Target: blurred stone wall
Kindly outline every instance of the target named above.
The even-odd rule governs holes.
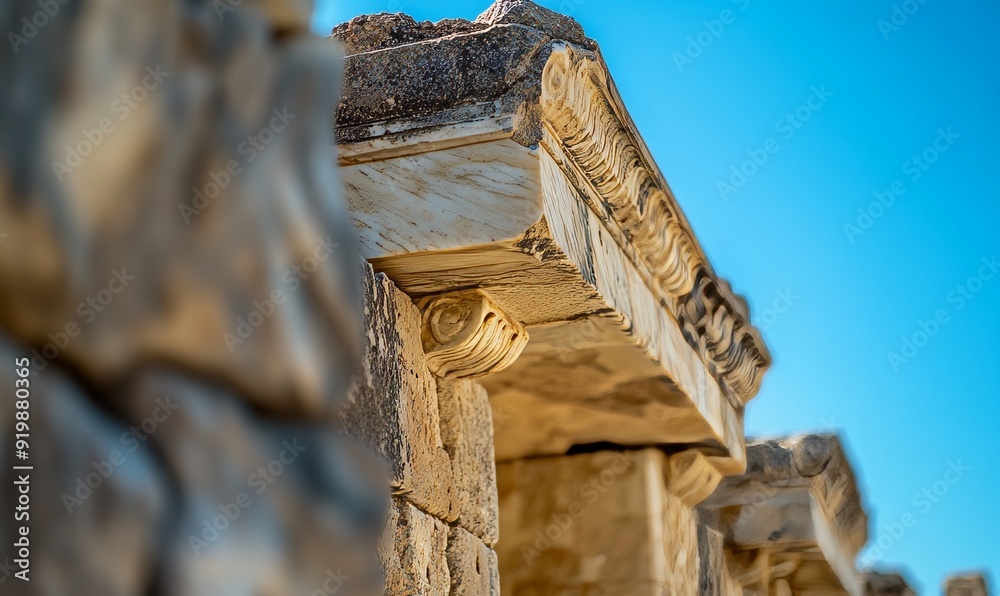
[[[366,449],[339,436],[337,426],[352,374],[360,367],[362,311],[355,235],[340,193],[330,126],[342,64],[336,45],[308,33],[310,2],[266,0],[11,0],[0,5],[0,29],[8,36],[0,51],[0,417],[2,503],[0,592],[23,594],[180,594],[370,594],[382,592],[377,544],[385,525],[389,496],[381,464]],[[23,517],[14,518],[15,506],[26,503]],[[27,437],[15,452],[16,432]]]

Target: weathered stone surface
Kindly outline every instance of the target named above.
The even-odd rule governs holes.
[[[564,453],[574,445],[603,442],[625,445],[697,445],[722,475],[744,470],[743,407],[756,393],[771,359],[743,301],[714,272],[622,104],[599,53],[575,22],[523,0],[502,0],[473,23],[416,24],[404,18],[379,15],[338,27],[337,35],[353,45],[346,63],[348,83],[337,114],[340,156],[350,204],[361,238],[363,256],[414,299],[474,288],[487,292],[501,310],[526,327],[532,337],[521,356],[506,369],[483,379],[491,398],[514,414],[496,438],[497,459]]]
[[[901,573],[896,572],[892,573],[875,571],[868,571],[863,574],[864,590],[864,596],[916,596],[915,592],[908,584],[906,580]]]
[[[453,482],[457,506],[457,524],[491,546],[497,544],[499,529],[496,472],[493,449],[493,430],[490,404],[485,390],[475,381],[466,380],[458,381],[438,379],[437,386],[438,401],[441,414],[441,426],[443,443],[451,461]]]
[[[863,592],[861,578],[854,565],[855,556],[867,540],[867,519],[851,468],[838,437],[830,435],[809,435],[749,443],[747,449],[747,471],[743,475],[723,479],[719,487],[701,506],[707,520],[724,534],[728,545],[737,553],[733,556],[741,569],[741,582],[746,586],[771,586],[781,579],[793,593],[811,590],[843,591],[854,596]]]
[[[502,537],[497,546],[502,592],[518,594],[556,594],[562,590],[594,594],[689,594],[697,592],[699,581],[697,521],[693,510],[667,491],[664,474],[666,456],[657,449],[628,452],[603,451],[560,457],[533,458],[498,464],[498,472]]]
[[[434,377],[427,368],[421,345],[421,315],[407,296],[401,292],[382,274],[375,275],[366,264],[364,269],[364,285],[366,336],[362,371],[342,413],[342,422],[345,432],[385,457],[390,466],[393,493],[405,497],[423,510],[441,519],[452,520],[458,515],[452,478],[452,464],[442,442],[438,398]]]
[[[447,555],[451,586],[450,596],[499,596],[500,587],[498,563],[495,551],[472,534],[460,527],[453,527],[449,529]]]
[[[332,37],[340,43],[346,56],[367,52],[371,52],[443,37],[482,30],[490,25],[486,23],[471,22],[463,19],[446,19],[433,23],[428,21],[418,22],[408,15],[397,13],[378,13],[380,14],[361,15],[335,27],[332,32]]]
[[[363,454],[344,455],[350,449],[328,425],[260,419],[237,394],[176,372],[148,369],[119,391],[102,396],[100,403],[54,364],[31,379],[31,459],[27,462],[6,461],[3,473],[4,505],[12,504],[10,466],[31,464],[32,575],[19,594],[131,595],[153,590],[163,595],[216,595],[242,587],[248,591],[271,590],[280,593],[313,593],[329,571],[351,577],[351,593],[374,594],[381,585],[374,554],[383,516],[380,504],[388,497],[383,476],[362,483],[368,463],[356,468]],[[12,363],[22,351],[3,341],[0,356]],[[13,408],[0,408],[2,429],[14,429]],[[0,381],[13,388],[12,367],[1,369]],[[3,517],[0,528],[12,536],[9,518]],[[10,439],[9,430],[0,430],[0,438]]]
[[[568,16],[551,11],[528,0],[498,0],[476,19],[475,23],[491,25],[504,24],[518,24],[542,31],[556,39],[568,41],[590,49],[596,49],[596,43],[586,37],[582,28],[575,20]]]
[[[234,590],[234,586],[285,594],[312,593],[326,581],[327,573],[350,577],[351,592],[373,595],[379,586],[375,554],[385,515],[382,504],[389,498],[385,475],[370,473],[374,466],[367,455],[346,443],[333,426],[325,422],[270,419],[257,415],[236,392],[166,369],[149,369],[126,388],[119,406],[128,420],[142,420],[140,440],[170,473],[174,508],[163,531],[158,593],[177,595],[212,595]]]
[[[448,596],[450,590],[450,578],[447,551],[449,530],[445,523],[422,512],[401,498],[393,498],[389,518],[379,551],[385,572],[385,594],[392,595]]]
[[[153,451],[120,440],[129,434],[129,424],[109,415],[94,404],[97,400],[54,364],[42,375],[30,377],[30,461],[14,460],[15,411],[12,397],[16,379],[15,360],[27,354],[0,334],[0,381],[4,402],[0,410],[0,440],[6,447],[0,460],[0,504],[9,514],[0,516],[0,533],[13,543],[22,521],[30,521],[31,567],[27,583],[12,576],[21,569],[14,563],[15,553],[5,540],[0,552],[3,569],[0,592],[28,596],[54,594],[125,596],[142,593],[157,569],[158,548],[169,513],[167,472]],[[30,519],[15,521],[19,474],[29,475]],[[35,470],[13,470],[13,466],[33,465]]]
[[[529,144],[536,144],[542,135],[536,106],[542,65],[555,40],[566,40],[592,50],[597,48],[574,20],[526,1],[515,0],[496,3],[473,22],[457,19],[418,23],[406,15],[377,14],[358,17],[335,28],[332,36],[344,44],[348,55],[345,65],[346,91],[335,118],[342,141],[359,141],[388,132],[382,127],[368,125],[383,120],[405,121],[409,124],[420,122],[420,128],[433,127],[481,118],[517,114],[517,136]]]
[[[250,0],[220,16],[214,3],[187,4],[174,0],[142,2],[82,0],[64,8],[23,47],[4,46],[0,69],[0,88],[7,90],[0,105],[0,219],[8,236],[0,253],[0,326],[25,345],[43,347],[69,324],[77,325],[65,346],[36,361],[39,369],[55,357],[93,384],[118,380],[149,361],[171,361],[189,370],[223,380],[265,410],[291,415],[321,415],[342,401],[357,357],[359,300],[355,237],[341,197],[338,172],[328,166],[334,158],[329,116],[337,99],[342,62],[335,44],[310,36],[305,1]],[[20,18],[38,12],[38,2],[17,0],[0,17],[4,31],[20,31]],[[102,304],[77,309],[100,294]]]
[[[946,578],[943,585],[945,596],[989,596],[987,585],[984,575],[977,573],[968,573],[964,574],[957,574]]]
[[[28,356],[35,395],[31,423],[33,581],[18,586],[20,594],[186,594],[311,594],[339,569],[352,577],[350,592],[365,594],[370,571],[378,572],[374,546],[383,526],[379,507],[388,497],[386,489],[371,491],[330,421],[343,400],[361,348],[357,239],[342,198],[329,121],[338,97],[342,59],[335,45],[309,34],[309,0],[248,0],[241,2],[85,0],[45,3],[11,0],[0,11],[1,30],[32,34],[0,48],[0,214],[4,229],[0,257],[0,328],[15,356]],[[4,399],[0,436],[10,445],[10,402]],[[293,459],[286,441],[306,448]],[[9,465],[2,472],[8,509]],[[11,519],[4,515],[3,534],[10,537]],[[5,538],[0,561],[12,554]],[[101,488],[79,487],[78,477]],[[5,577],[3,590],[17,585]]]

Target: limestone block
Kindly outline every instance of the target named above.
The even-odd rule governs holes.
[[[449,532],[447,550],[446,554],[450,576],[452,596],[498,596],[500,592],[500,585],[498,563],[496,554],[493,550],[474,535],[459,527],[452,527]]]
[[[485,390],[476,382],[467,380],[457,381],[438,379],[437,386],[438,403],[440,408],[442,440],[451,460],[458,525],[467,530],[491,546],[497,543],[499,531],[496,474],[496,467],[494,459],[492,418],[489,400]]]
[[[426,366],[421,345],[419,312],[409,299],[382,274],[374,275],[370,267],[364,265],[364,293],[366,336],[361,374],[351,392],[342,419],[345,432],[383,455],[389,463],[393,493],[404,496],[423,510],[439,518],[451,521],[458,512],[453,505],[452,466],[442,441],[437,393],[433,376]]]
[[[694,511],[666,489],[665,472],[666,456],[656,448],[628,452],[603,451],[566,456],[518,460],[498,464],[498,483],[501,517],[501,541],[497,544],[502,591],[509,594],[553,594],[557,593],[616,594],[697,594],[699,577],[697,522]]]
[[[448,596],[450,589],[450,577],[447,557],[448,527],[441,521],[421,511],[403,499],[393,497],[389,517],[379,550],[385,574],[385,594],[393,596]]]

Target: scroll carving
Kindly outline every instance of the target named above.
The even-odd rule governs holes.
[[[492,300],[486,292],[477,289],[461,291],[427,297],[418,302],[422,315],[422,341],[429,368],[439,376],[449,378],[475,378],[499,371],[511,365],[521,353],[528,341],[528,333],[522,325],[502,311]]]
[[[722,478],[722,474],[715,468],[704,454],[696,450],[688,450],[671,456],[667,463],[667,479],[668,489],[690,507],[694,507],[703,501],[715,490]]]
[[[716,278],[666,185],[618,109],[603,66],[591,53],[566,46],[555,50],[544,67],[542,85],[542,119],[548,135],[558,146],[542,143],[563,168],[596,213],[616,235],[635,264],[645,274],[647,284],[665,299],[688,341],[723,386],[743,404],[756,394],[771,359],[758,332],[750,325],[746,302],[732,294],[727,283]]]

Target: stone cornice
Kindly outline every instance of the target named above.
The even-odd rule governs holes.
[[[732,294],[726,282],[717,278],[672,195],[624,111],[602,62],[595,53],[566,44],[556,44],[543,70],[541,95],[543,134],[542,146],[550,153],[633,260],[633,264],[645,275],[647,285],[660,295],[680,325],[686,339],[717,378],[743,404],[756,395],[771,359],[758,331],[750,323],[746,302]]]
[[[742,472],[745,465],[743,407],[757,392],[771,358],[750,321],[747,306],[714,272],[625,109],[593,43],[572,20],[522,0],[501,0],[478,20],[417,23],[405,16],[380,14],[357,19],[335,32],[348,48],[346,88],[336,118],[341,169],[364,257],[414,299],[473,289],[484,290],[505,314],[531,332],[531,340],[513,364],[502,358],[497,369],[472,352],[449,364],[454,354],[431,341],[424,349],[444,356],[440,374],[480,374],[493,402],[518,413],[496,437],[498,459],[565,452],[572,445],[600,442],[697,446],[722,475]],[[675,487],[689,502],[700,500],[711,483],[677,469]]]

